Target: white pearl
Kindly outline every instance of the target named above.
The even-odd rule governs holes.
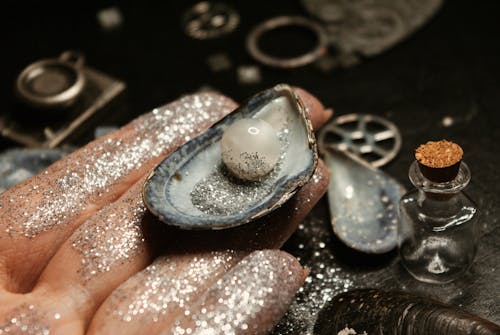
[[[226,166],[233,174],[241,179],[248,180],[257,180],[269,173],[278,162],[280,155],[280,143],[275,129],[268,123],[260,119],[239,119],[227,128],[222,137],[221,142],[221,151],[222,159]]]

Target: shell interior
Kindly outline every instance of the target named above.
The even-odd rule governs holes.
[[[204,133],[180,147],[158,165],[147,180],[143,192],[145,204],[163,222],[185,229],[223,229],[243,224],[269,213],[287,200],[311,178],[317,163],[317,155],[316,144],[311,124],[307,118],[305,109],[302,103],[289,86],[281,84],[254,96],[246,103]],[[270,123],[277,132],[281,146],[280,158],[273,171],[259,181],[253,182],[239,180],[228,172],[221,160],[220,140],[224,132],[232,123],[241,118],[259,118]]]
[[[325,162],[332,173],[328,189],[328,198],[332,225],[334,233],[348,246],[356,250],[367,253],[384,253],[393,249],[397,243],[397,214],[398,202],[405,192],[404,187],[382,171],[371,166],[366,162],[347,152],[336,151],[332,152],[326,150],[323,154]]]

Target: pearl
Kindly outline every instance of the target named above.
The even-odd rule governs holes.
[[[268,123],[260,119],[241,119],[236,121],[225,130],[221,140],[221,151],[222,159],[227,168],[237,177],[244,180],[258,180],[272,171],[279,159],[280,155],[280,143],[275,129]]]

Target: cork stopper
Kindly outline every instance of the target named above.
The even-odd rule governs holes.
[[[425,144],[421,145],[416,149],[415,156],[422,174],[429,180],[440,183],[452,181],[457,176],[462,158],[463,154],[462,148],[458,145],[452,142],[445,140],[439,141],[430,141]]]

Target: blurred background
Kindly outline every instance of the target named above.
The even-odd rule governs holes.
[[[270,1],[206,2],[202,5],[195,1],[65,1],[4,2],[2,13],[2,56],[0,64],[0,90],[3,103],[0,111],[4,135],[14,129],[37,129],[44,141],[55,135],[43,129],[48,125],[55,132],[67,126],[82,110],[56,112],[26,106],[15,89],[16,78],[28,65],[41,59],[56,58],[66,50],[74,50],[84,55],[86,66],[99,71],[121,87],[93,115],[92,119],[54,147],[70,150],[94,138],[97,126],[101,131],[122,125],[137,116],[186,94],[202,90],[216,90],[240,102],[257,92],[279,83],[287,83],[305,88],[335,110],[335,116],[353,113],[374,114],[394,122],[401,132],[403,144],[398,156],[382,169],[408,187],[407,170],[413,160],[413,150],[423,142],[445,138],[460,143],[472,173],[472,182],[467,190],[482,211],[482,234],[476,263],[464,280],[445,287],[429,287],[414,282],[399,268],[395,251],[375,256],[361,254],[343,246],[331,232],[325,198],[285,247],[312,268],[311,277],[276,332],[301,334],[312,327],[313,317],[333,295],[353,287],[381,287],[417,291],[460,306],[498,323],[500,319],[498,268],[500,264],[500,195],[500,157],[498,147],[500,140],[500,25],[498,19],[500,4],[498,0],[354,1],[275,0]],[[278,16],[300,16],[319,26],[326,43],[310,25],[281,27],[260,36],[258,47],[266,54],[280,58],[291,58],[319,49],[309,64],[292,68],[278,68],[252,56],[247,47],[248,36],[263,22]],[[1,150],[27,146],[9,136],[2,136]]]

